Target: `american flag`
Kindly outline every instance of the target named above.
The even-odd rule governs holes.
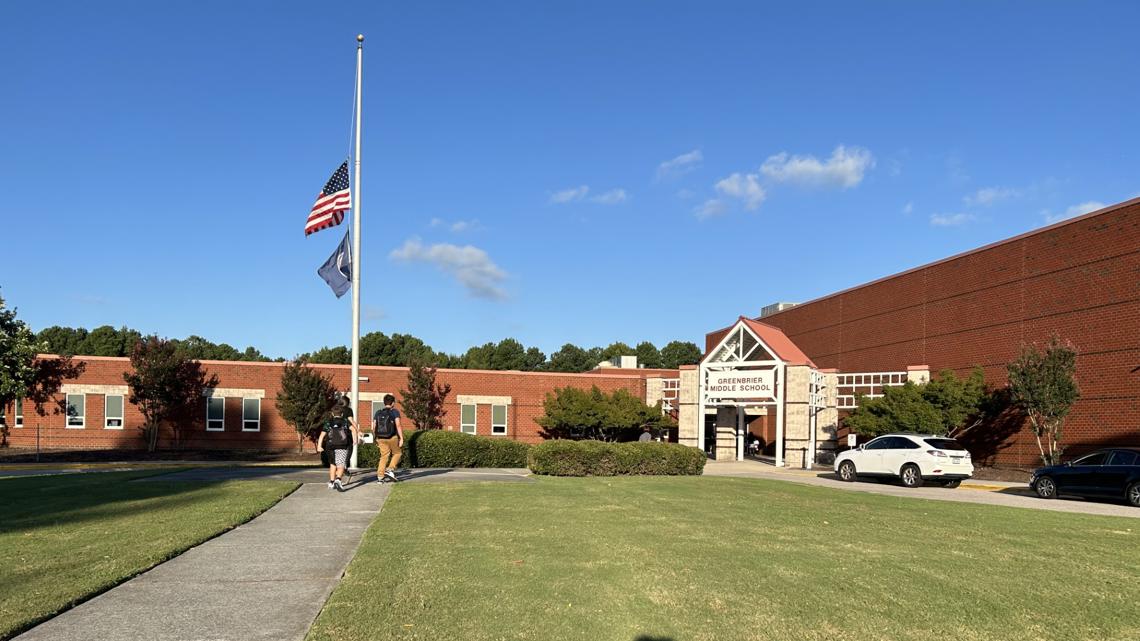
[[[338,225],[342,222],[345,211],[350,209],[350,195],[348,165],[347,159],[334,173],[325,185],[312,208],[305,226],[305,234],[309,235],[317,231]]]

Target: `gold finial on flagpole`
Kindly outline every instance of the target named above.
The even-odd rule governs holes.
[[[356,38],[358,42],[358,43],[362,43],[364,39],[364,37],[362,34],[358,34]]]

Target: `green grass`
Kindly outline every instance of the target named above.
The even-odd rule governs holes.
[[[10,479],[0,480],[0,639],[4,639],[257,515],[291,492],[297,484],[277,482],[128,482],[139,477],[156,475],[153,471]]]
[[[533,484],[453,483],[397,486],[368,532],[357,555],[310,632],[309,641],[383,639],[670,640],[1023,640],[1140,639],[1140,520],[881,496],[763,480],[720,478],[542,478]]]

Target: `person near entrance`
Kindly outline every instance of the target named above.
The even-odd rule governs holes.
[[[379,450],[379,457],[377,475],[377,482],[395,482],[399,480],[395,471],[401,459],[404,440],[402,429],[400,425],[400,412],[394,407],[395,397],[391,394],[386,394],[383,399],[384,407],[375,413],[373,419],[374,431]]]
[[[643,431],[638,440],[640,442],[651,442],[653,437],[651,428],[647,425],[643,427]]]
[[[332,453],[328,456],[329,466],[329,488],[344,491],[344,475],[351,449],[359,440],[359,434],[352,412],[345,397],[341,397],[334,408],[330,417],[325,422],[317,444],[317,452],[323,452],[327,444]]]

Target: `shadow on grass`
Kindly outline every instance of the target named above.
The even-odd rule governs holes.
[[[660,636],[648,635],[640,635],[635,637],[633,641],[674,641],[673,637]]]
[[[223,481],[198,482],[133,483],[129,481],[162,473],[161,471],[86,474],[46,477],[10,478],[0,483],[0,512],[5,516],[0,523],[0,534],[28,530],[60,524],[71,525],[87,521],[106,518],[132,509],[131,502],[160,499],[163,507],[184,506],[209,499],[209,493],[190,494],[219,484]]]

